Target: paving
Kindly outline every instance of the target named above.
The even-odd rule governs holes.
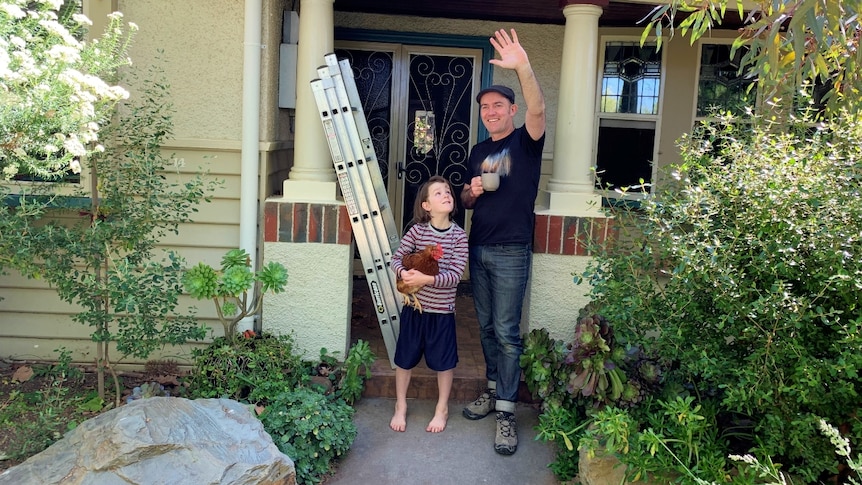
[[[450,402],[448,427],[441,433],[426,433],[425,427],[434,414],[435,400],[408,400],[407,428],[405,432],[393,432],[388,426],[394,407],[394,398],[363,397],[355,404],[356,414],[354,419],[358,433],[349,451],[338,463],[334,474],[324,481],[324,485],[426,485],[515,484],[548,485],[560,485],[548,466],[554,459],[556,445],[535,440],[538,411],[533,404],[518,404],[515,415],[518,422],[519,444],[517,452],[510,456],[498,455],[493,448],[495,422],[493,413],[482,420],[471,421],[460,415],[465,402]]]

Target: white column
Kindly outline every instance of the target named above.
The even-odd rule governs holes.
[[[598,20],[603,11],[601,7],[589,4],[572,4],[564,7],[563,12],[566,17],[556,129],[553,170],[548,183],[547,206],[552,214],[601,217],[601,196],[595,192],[592,169],[594,160],[593,151],[595,140],[595,104],[598,61]]]
[[[300,8],[296,92],[294,163],[287,180],[283,183],[283,196],[288,199],[313,201],[322,200],[332,201],[336,199],[335,174],[315,101],[311,93],[309,82],[317,77],[317,68],[324,64],[324,55],[334,51],[334,0],[301,0]]]

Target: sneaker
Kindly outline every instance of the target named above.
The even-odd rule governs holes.
[[[496,391],[492,389],[487,389],[474,401],[465,407],[462,412],[463,416],[468,419],[473,420],[481,419],[488,415],[494,408],[496,401]]]
[[[513,413],[505,412],[497,412],[496,417],[497,424],[494,448],[497,453],[504,455],[513,455],[517,449],[518,442],[515,415]]]

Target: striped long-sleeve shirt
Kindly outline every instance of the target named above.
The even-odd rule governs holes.
[[[393,256],[391,263],[391,268],[397,276],[403,267],[402,258],[411,253],[420,251],[429,245],[441,244],[443,255],[438,261],[440,272],[434,278],[434,284],[426,285],[416,294],[422,306],[424,311],[435,313],[452,313],[455,309],[455,298],[457,291],[457,286],[465,270],[468,256],[468,241],[466,232],[453,221],[449,228],[441,231],[426,223],[414,224],[401,239],[399,247]]]

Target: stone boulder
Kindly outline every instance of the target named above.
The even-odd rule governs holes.
[[[52,446],[21,464],[0,474],[0,484],[126,485],[169,484],[205,485],[214,484],[249,485],[272,484],[295,485],[295,471],[293,461],[278,450],[260,422],[249,409],[235,401],[224,399],[191,400],[169,397],[156,397],[133,401],[129,404],[102,414],[81,424]]]
[[[623,484],[628,485],[633,483],[625,480],[625,474],[626,468],[615,455],[606,452],[602,450],[597,451],[594,456],[590,456],[588,452],[584,449],[579,449],[579,471],[578,478],[581,485],[616,485]],[[654,481],[649,478],[643,477],[633,484],[637,485],[660,485],[663,483],[671,483],[671,481]]]

